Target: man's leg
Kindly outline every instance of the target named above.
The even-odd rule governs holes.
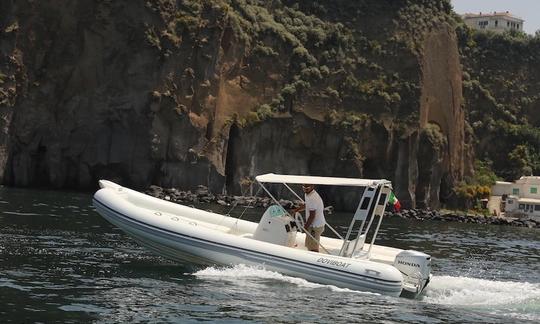
[[[311,227],[308,229],[309,233],[312,237],[306,234],[306,239],[305,243],[306,247],[309,251],[319,252],[319,243],[321,235],[324,230],[324,225],[320,227]]]

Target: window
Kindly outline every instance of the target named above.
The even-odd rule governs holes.
[[[508,199],[507,202],[507,204],[513,204],[513,200],[512,199]]]
[[[512,194],[515,195],[519,195],[519,188],[512,188]]]
[[[525,204],[519,204],[519,210],[524,210],[525,208]]]
[[[518,23],[517,25],[516,23],[516,27],[518,30],[520,25]]]
[[[495,20],[495,27],[499,26],[498,25],[498,20]]]
[[[531,187],[530,189],[530,193],[533,194],[537,194],[537,187]]]
[[[536,211],[540,211],[540,205],[535,205],[534,210]]]
[[[507,22],[507,27],[511,26],[510,25],[510,22]]]

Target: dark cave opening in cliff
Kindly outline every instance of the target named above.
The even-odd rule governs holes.
[[[226,160],[225,167],[225,188],[228,194],[233,194],[236,186],[234,182],[235,176],[235,170],[237,166],[236,159],[236,146],[239,139],[239,130],[237,124],[233,123],[229,130],[229,134],[227,146]]]
[[[34,174],[30,181],[35,185],[39,187],[46,187],[50,186],[50,177],[49,179],[50,174],[48,165],[47,160],[47,149],[44,145],[40,145],[35,153],[33,157],[33,170]]]
[[[453,186],[452,182],[450,178],[450,175],[446,173],[442,176],[439,189],[439,201],[442,207],[443,206],[447,206],[450,202],[453,194],[453,189],[452,191]]]

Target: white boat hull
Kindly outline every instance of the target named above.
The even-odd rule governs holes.
[[[263,264],[266,269],[301,278],[314,282],[357,290],[374,292],[386,295],[399,296],[403,288],[403,277],[400,271],[392,265],[364,259],[349,258],[313,252],[259,241],[249,237],[257,224],[228,217],[164,201],[107,182],[101,185],[105,187],[96,193],[94,199],[95,208],[104,218],[121,229],[138,242],[152,251],[162,256],[176,261],[203,264],[233,265],[237,264],[258,265]],[[229,228],[229,233],[222,231]]]

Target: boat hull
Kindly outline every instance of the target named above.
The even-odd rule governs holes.
[[[204,265],[233,265],[237,264],[256,265],[264,265],[265,269],[301,278],[318,283],[394,296],[399,296],[402,291],[402,277],[400,272],[392,266],[367,260],[357,260],[299,250],[228,234],[220,233],[188,224],[184,226],[172,228],[148,220],[144,213],[131,208],[122,208],[121,204],[117,204],[110,189],[102,189],[94,196],[94,204],[98,213],[110,222],[121,229],[138,242],[152,251],[166,258],[183,263],[188,262]]]

